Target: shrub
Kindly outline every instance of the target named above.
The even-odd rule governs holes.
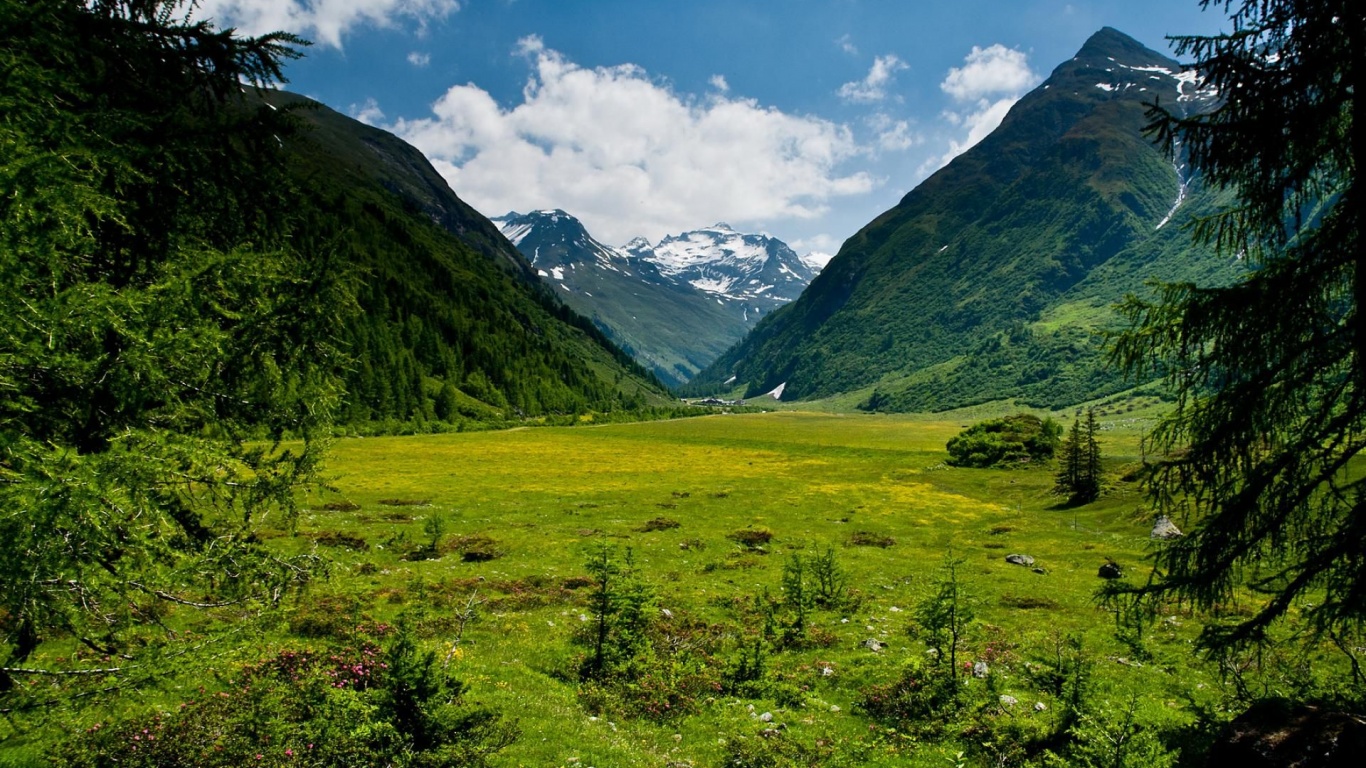
[[[414,768],[430,766],[477,766],[516,739],[516,728],[495,711],[467,705],[463,700],[463,684],[447,676],[432,651],[419,649],[410,632],[402,629],[386,651],[367,641],[356,640],[330,651],[285,651],[241,670],[224,691],[202,695],[170,711],[150,711],[111,723],[98,723],[67,741],[55,754],[57,764],[78,768],[115,765],[143,768],[188,765],[216,768],[243,766],[325,768],[361,765],[386,765]]]
[[[638,530],[641,532],[653,532],[674,529],[681,527],[681,523],[670,518],[664,517],[657,517],[644,523]]]
[[[321,545],[358,551],[368,551],[371,547],[365,539],[357,536],[340,532],[329,531],[311,535],[312,540]]]
[[[893,682],[868,686],[861,690],[857,706],[870,716],[881,721],[897,723],[921,722],[928,727],[942,719],[942,715],[956,708],[958,701],[958,671],[947,664],[924,665],[918,660],[912,660]]]
[[[443,548],[446,552],[455,552],[459,554],[463,562],[485,562],[502,557],[504,553],[499,547],[497,541],[485,535],[477,534],[457,536],[447,542]]]
[[[764,546],[770,543],[774,535],[772,531],[765,527],[755,528],[751,527],[737,530],[728,535],[727,538],[751,550],[762,550]]]
[[[961,467],[988,467],[1042,461],[1052,458],[1060,442],[1062,432],[1061,427],[1050,419],[1042,420],[1031,414],[1021,413],[1016,415],[981,422],[970,427],[951,439],[946,446],[950,456],[948,464]]]
[[[855,531],[850,538],[850,545],[855,546],[867,546],[883,548],[887,548],[894,545],[895,541],[892,537],[867,531]]]

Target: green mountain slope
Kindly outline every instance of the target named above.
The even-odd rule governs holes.
[[[554,298],[498,228],[459,199],[417,150],[389,134],[288,93],[273,93],[267,99],[281,108],[294,108],[306,128],[287,140],[292,174],[304,203],[295,214],[302,237],[314,239],[342,268],[354,270],[357,305],[338,332],[354,360],[344,376],[348,394],[342,417],[347,422],[489,419],[627,409],[663,404],[669,398],[659,382],[613,345],[594,325]]]
[[[671,387],[681,385],[742,338],[752,323],[743,309],[697,289],[686,282],[664,276],[656,265],[623,249],[610,248],[592,237],[577,218],[559,210],[510,215],[496,219],[546,282],[566,304],[588,317],[614,342]]]
[[[717,389],[734,374],[752,396],[785,384],[783,399],[804,399],[867,390],[866,408],[884,410],[940,410],[1006,397],[1057,407],[1120,390],[1126,384],[1105,366],[1096,330],[1110,322],[1109,303],[1151,279],[1229,280],[1238,268],[1189,251],[1181,224],[1215,204],[1196,180],[1189,180],[1142,135],[1148,101],[1194,109],[1207,99],[1178,64],[1108,27],[1092,37],[1074,59],[1060,65],[1045,83],[1019,101],[995,132],[913,190],[898,204],[853,236],[797,302],[768,317],[743,341],[695,379],[690,391]]]

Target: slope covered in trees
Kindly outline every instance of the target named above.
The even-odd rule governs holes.
[[[663,388],[588,321],[563,305],[536,277],[525,260],[491,223],[459,199],[417,150],[389,134],[297,96],[279,92],[266,95],[269,102],[297,115],[304,128],[286,144],[292,176],[300,193],[299,229],[316,234],[354,283],[356,305],[341,324],[341,337],[355,362],[344,373],[347,395],[339,418],[346,422],[490,419],[632,409],[664,403]]]

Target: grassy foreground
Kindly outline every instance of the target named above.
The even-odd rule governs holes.
[[[926,651],[905,632],[915,605],[926,598],[947,551],[965,559],[962,575],[981,621],[972,646],[1007,649],[995,685],[1021,702],[1010,715],[1046,726],[1059,706],[1020,674],[1033,655],[1052,655],[1062,634],[1083,634],[1102,686],[1143,693],[1145,701],[1183,718],[1179,692],[1205,686],[1183,648],[1193,634],[1175,617],[1156,635],[1179,650],[1166,666],[1134,664],[1113,637],[1114,620],[1094,604],[1098,568],[1109,558],[1139,572],[1151,523],[1135,490],[1120,482],[1101,501],[1077,510],[1060,508],[1049,469],[981,470],[947,468],[943,444],[967,422],[788,412],[612,426],[339,441],[331,452],[335,492],[315,501],[296,534],[275,540],[288,549],[330,544],[338,565],[329,585],[306,602],[301,613],[348,610],[375,620],[425,602],[432,642],[446,646],[457,629],[441,617],[475,593],[487,601],[453,657],[474,698],[516,717],[524,735],[494,761],[503,765],[720,765],[732,740],[758,738],[757,712],[771,711],[791,738],[857,750],[861,762],[942,765],[962,747],[955,738],[919,743],[869,719],[854,706],[862,688],[895,679],[902,665]],[[742,607],[764,588],[778,595],[783,564],[791,553],[814,554],[831,546],[860,598],[848,611],[816,611],[810,620],[822,646],[777,653],[770,668],[802,692],[798,700],[758,701],[717,695],[699,703],[692,715],[666,719],[592,717],[577,693],[570,636],[585,617],[584,590],[565,589],[566,581],[584,575],[587,553],[603,541],[632,549],[642,574],[658,591],[660,607],[707,623],[743,625]],[[495,558],[467,563],[456,550],[434,560],[406,562],[398,554],[423,540],[426,520],[444,518],[443,549],[464,546]],[[1138,434],[1131,421],[1105,423],[1103,449],[1112,468],[1138,460]],[[765,553],[747,550],[726,537],[746,527],[767,527],[775,534]],[[1011,552],[1032,555],[1043,574],[1004,561]],[[663,516],[679,523],[677,528],[644,532],[645,523]],[[887,645],[877,653],[864,647],[870,637]]]
[[[216,690],[241,692],[241,670],[260,660],[345,644],[404,620],[467,687],[465,700],[513,719],[521,736],[488,759],[492,766],[725,766],[1196,765],[1213,729],[1257,695],[1305,696],[1304,681],[1319,685],[1343,665],[1304,655],[1219,670],[1192,651],[1202,620],[1174,605],[1138,629],[1096,602],[1100,566],[1114,560],[1132,580],[1146,577],[1151,517],[1135,483],[1121,479],[1140,464],[1140,435],[1158,404],[1128,400],[1099,406],[1108,483],[1100,501],[1068,509],[1053,492],[1053,466],[964,470],[946,466],[945,441],[985,413],[965,412],[935,417],[773,412],[628,424],[338,440],[330,454],[331,490],[309,500],[297,526],[261,529],[268,546],[287,554],[315,553],[331,562],[329,577],[287,607],[283,620],[243,626],[242,640],[215,647],[200,667],[180,666],[139,693],[48,720],[62,729],[94,729],[130,715],[144,720]],[[593,626],[589,556],[605,545],[632,556],[640,577],[651,586],[649,650],[624,678],[581,682],[585,630]],[[933,642],[919,611],[942,589],[946,558],[957,559],[963,607],[972,611],[953,673],[927,653]],[[799,633],[783,577],[799,555],[807,565],[831,551],[849,590],[836,604],[811,608]],[[52,737],[35,730],[0,754],[0,765],[40,765],[26,758],[49,751]],[[171,610],[167,621],[192,628],[196,612]],[[261,765],[293,765],[282,744]],[[773,537],[758,548],[736,541],[757,530]],[[962,686],[953,707],[942,696],[946,680]],[[1007,563],[1010,553],[1034,557],[1033,568]],[[743,666],[747,653],[762,656],[759,671]]]

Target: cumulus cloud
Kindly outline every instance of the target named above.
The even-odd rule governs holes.
[[[406,58],[409,63],[415,67],[422,68],[427,67],[430,63],[431,58],[429,53],[414,51],[408,54]]]
[[[533,67],[518,104],[506,109],[475,84],[455,85],[435,102],[430,117],[398,121],[389,127],[422,150],[460,195],[485,214],[558,206],[581,217],[598,238],[618,244],[640,234],[653,239],[715,220],[768,224],[781,219],[809,219],[822,215],[834,197],[866,193],[875,185],[868,173],[840,173],[842,162],[862,152],[847,128],[813,117],[790,115],[754,101],[715,93],[703,98],[681,96],[634,65],[582,68],[532,36],[519,41],[518,50]]]
[[[420,32],[432,20],[445,17],[459,9],[459,0],[202,0],[196,18],[212,19],[221,26],[235,27],[245,34],[254,35],[275,31],[287,31],[306,37],[321,45],[341,48],[343,35],[361,23],[388,28],[403,18],[416,23]]]
[[[887,96],[886,89],[891,83],[896,72],[909,68],[897,56],[891,54],[876,58],[868,74],[863,80],[844,83],[837,92],[843,100],[859,103],[870,103],[884,100]]]
[[[1040,81],[1040,77],[1028,66],[1027,53],[996,44],[986,48],[974,46],[966,58],[963,66],[951,68],[939,87],[958,104],[942,113],[941,118],[956,130],[957,135],[949,139],[947,149],[943,154],[929,158],[918,170],[923,174],[932,173],[975,145],[997,128],[1010,109],[1026,91]]]
[[[709,81],[710,85],[719,92],[724,93],[729,92],[730,87],[724,75],[716,74],[711,77]]]
[[[1039,77],[1028,65],[1026,53],[996,44],[984,49],[975,45],[966,57],[964,66],[950,69],[940,88],[958,101],[973,101],[1002,93],[1019,94],[1039,81]]]
[[[884,151],[903,151],[924,142],[924,137],[917,133],[913,133],[910,122],[906,120],[897,120],[884,113],[877,113],[867,121],[869,126],[875,134],[877,146]]]
[[[836,45],[845,53],[851,55],[857,55],[859,51],[855,44],[853,43],[850,35],[846,33],[835,40]]]
[[[368,98],[363,104],[352,104],[348,110],[353,118],[368,125],[374,126],[378,126],[384,121],[385,115],[374,98]]]

